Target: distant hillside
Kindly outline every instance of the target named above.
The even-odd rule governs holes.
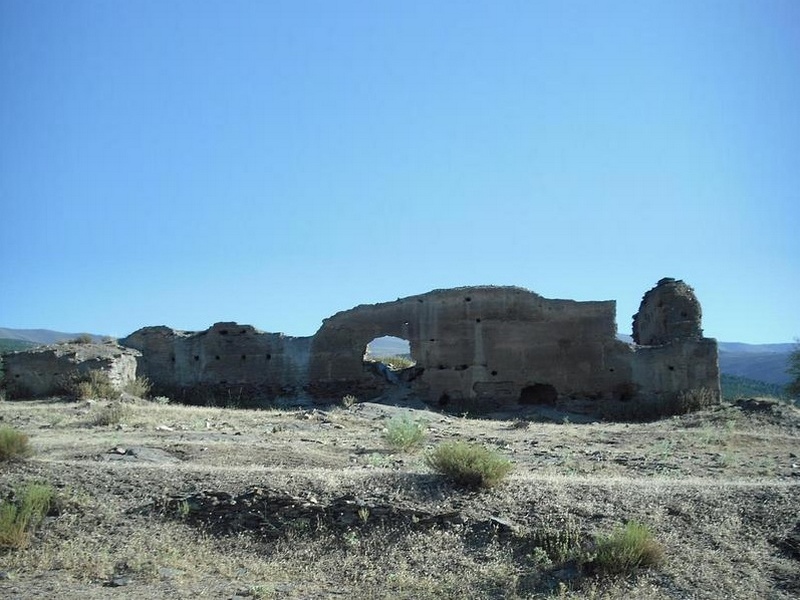
[[[367,352],[370,356],[402,356],[410,354],[409,342],[399,338],[388,336],[384,336],[373,341],[368,345]]]
[[[22,329],[0,328],[0,339],[23,341],[38,344],[51,344],[59,342],[71,340],[77,338],[82,333],[68,333],[44,329]],[[88,334],[96,341],[101,341],[105,336],[94,334]]]
[[[784,345],[766,345],[770,346],[788,346],[790,350],[759,352],[749,349],[742,351],[729,351],[721,348],[719,354],[720,371],[725,374],[732,375],[784,386],[789,382],[791,377],[786,373],[790,351],[794,346],[790,344]]]
[[[784,385],[772,384],[742,377],[723,373],[721,376],[722,397],[727,400],[735,400],[740,398],[763,397],[785,398],[785,392]]]
[[[27,341],[15,339],[8,339],[0,338],[0,354],[7,352],[12,352],[37,346],[39,344]]]

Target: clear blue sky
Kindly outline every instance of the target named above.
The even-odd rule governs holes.
[[[0,327],[53,329],[123,335],[148,324],[200,330],[229,319],[293,335],[311,335],[325,317],[359,304],[385,301],[438,288],[481,284],[520,285],[552,298],[618,301],[618,329],[625,334],[643,293],[666,275],[692,284],[704,308],[705,333],[723,340],[755,343],[792,341],[800,332],[800,2],[794,0],[620,2],[222,1],[0,0]]]

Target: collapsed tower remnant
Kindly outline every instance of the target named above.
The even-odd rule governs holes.
[[[164,327],[146,327],[119,341],[123,345],[140,351],[138,374],[150,378],[155,390],[189,401],[204,401],[215,395],[247,402],[269,401],[279,396],[305,395],[322,402],[352,394],[362,398],[378,397],[393,385],[404,386],[433,406],[453,410],[485,411],[516,406],[579,400],[602,405],[650,406],[662,415],[678,412],[720,399],[717,341],[702,337],[700,306],[691,288],[682,281],[666,278],[645,294],[633,324],[633,345],[617,339],[615,301],[578,302],[570,300],[548,299],[523,288],[484,286],[438,290],[379,304],[359,306],[327,318],[314,336],[301,338],[262,332],[245,325],[221,322],[200,333],[181,332]],[[407,339],[414,365],[390,378],[363,359],[368,343],[382,335]],[[9,372],[15,371],[15,361],[9,361]]]

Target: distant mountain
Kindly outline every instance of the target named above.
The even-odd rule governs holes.
[[[17,340],[31,342],[35,344],[51,344],[74,339],[83,334],[79,333],[69,333],[61,332],[45,329],[22,329],[0,328],[0,339]],[[101,341],[105,336],[94,334],[89,334],[94,341]]]
[[[720,350],[739,354],[754,354],[783,353],[788,354],[798,345],[794,343],[760,344],[750,344],[734,342],[718,342],[718,346]]]
[[[759,352],[755,351],[751,348],[743,351],[732,351],[723,349],[720,344],[719,359],[720,369],[722,373],[784,386],[791,380],[787,372],[789,356],[791,350]],[[792,344],[781,345],[775,344],[769,344],[764,346],[786,346],[793,348]]]
[[[410,346],[408,341],[398,338],[389,336],[385,336],[374,340],[368,345],[366,353],[371,356],[383,357],[394,356],[402,356],[410,354]]]

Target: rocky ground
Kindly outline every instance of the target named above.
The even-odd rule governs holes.
[[[800,565],[791,537],[800,520],[800,411],[788,405],[756,402],[729,405],[650,423],[578,423],[580,415],[538,411],[473,418],[432,412],[409,399],[394,397],[387,403],[357,403],[348,408],[257,410],[189,407],[130,399],[108,420],[108,403],[52,400],[0,402],[0,423],[27,433],[37,453],[27,460],[0,464],[0,498],[7,503],[26,483],[45,482],[56,488],[58,503],[26,548],[0,551],[0,596],[6,598],[453,598],[794,598],[800,596]],[[568,563],[542,562],[532,543],[539,531],[572,532],[588,540],[632,520],[646,524],[664,549],[663,564],[628,577],[601,577]],[[498,487],[479,492],[456,488],[426,467],[424,453],[446,440],[469,440],[494,448],[514,462],[512,474]],[[425,447],[409,454],[392,449],[386,439],[386,426],[400,414],[426,423]]]

